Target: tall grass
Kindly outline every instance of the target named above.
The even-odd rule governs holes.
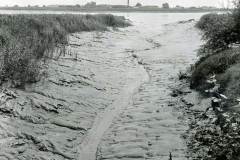
[[[49,57],[56,47],[61,47],[65,46],[68,42],[67,35],[70,33],[85,31],[102,30],[107,30],[107,27],[125,27],[131,25],[122,17],[110,15],[0,15],[0,77],[0,81],[7,81],[9,80],[14,82],[16,86],[21,86],[29,82],[34,82],[38,80],[40,75],[41,63],[41,59]]]
[[[192,72],[191,81],[191,88],[195,88],[200,90],[204,90],[207,89],[206,86],[205,86],[208,75],[213,74],[221,74],[223,73],[229,68],[233,65],[240,63],[240,49],[238,48],[233,48],[235,49],[230,49],[217,53],[206,56],[201,58],[195,65]]]
[[[229,97],[231,97],[233,99],[238,99],[240,95],[240,63],[236,63],[238,64],[233,65],[229,68],[222,74],[219,75],[218,78],[219,83],[221,84],[222,92]]]

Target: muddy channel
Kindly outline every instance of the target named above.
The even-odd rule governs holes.
[[[143,160],[147,159],[156,160],[168,160],[171,151],[173,160],[183,160],[188,159],[186,143],[182,135],[188,130],[188,123],[178,106],[171,103],[174,98],[170,95],[176,84],[179,71],[184,70],[196,60],[196,51],[201,43],[199,32],[194,27],[195,21],[190,19],[197,19],[205,13],[134,13],[125,14],[119,13],[132,21],[133,26],[119,29],[111,29],[105,32],[90,32],[76,33],[69,36],[69,45],[65,56],[61,56],[58,60],[53,60],[49,63],[46,77],[36,84],[28,85],[25,90],[7,89],[2,91],[0,95],[0,160],[66,160],[70,159],[79,160]]]

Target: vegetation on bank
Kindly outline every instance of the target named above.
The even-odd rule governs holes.
[[[223,51],[202,57],[200,59],[195,65],[193,68],[193,71],[191,77],[191,88],[195,88],[201,91],[204,91],[210,87],[211,87],[207,82],[210,76],[216,75],[216,77],[219,81],[221,84],[222,91],[227,87],[228,83],[227,84],[227,79],[224,80],[222,74],[224,74],[227,70],[229,68],[234,65],[238,63],[240,63],[240,49],[238,48],[234,48],[230,49],[227,49]]]
[[[200,21],[196,24],[196,27],[203,31],[203,39],[207,42],[201,47],[200,54],[203,54],[203,56],[206,54],[219,52],[224,50],[228,48],[230,44],[237,42],[238,40],[239,33],[235,30],[236,26],[236,24],[232,15],[230,14],[221,14],[211,13],[201,17]]]
[[[197,153],[198,159],[215,160],[240,160],[240,142],[239,138],[240,128],[240,106],[239,102],[240,94],[240,48],[239,44],[240,40],[240,1],[236,2],[236,7],[233,12],[222,14],[210,14],[204,15],[196,25],[203,33],[202,39],[206,41],[199,51],[199,59],[192,68],[191,78],[190,79],[191,87],[207,94],[212,97],[212,104],[211,108],[214,114],[214,118],[211,118],[211,112],[209,116],[210,109],[208,108],[204,114],[196,118],[198,122],[201,121],[200,125],[195,125],[191,143],[194,149],[193,149],[196,155]]]
[[[107,30],[107,27],[125,27],[130,25],[123,17],[104,14],[100,15],[69,15],[64,15],[0,15],[0,55],[1,53],[0,62],[0,82],[8,81],[12,81],[16,87],[22,86],[26,83],[35,82],[39,80],[41,68],[41,64],[43,59],[50,58],[56,47],[64,51],[64,46],[67,45],[68,41],[67,37],[69,33],[80,32],[82,31]]]
[[[205,40],[205,44],[200,47],[199,52],[199,60],[195,64],[192,70],[191,83],[191,88],[195,88],[203,91],[207,89],[209,85],[207,85],[206,81],[211,75],[215,75],[221,84],[220,83],[223,92],[229,84],[226,79],[220,76],[226,72],[229,72],[229,68],[238,63],[240,63],[240,49],[238,45],[240,41],[240,8],[238,4],[237,7],[234,11],[230,13],[220,14],[213,13],[202,16],[200,20],[195,26],[200,29],[203,34],[202,38]]]

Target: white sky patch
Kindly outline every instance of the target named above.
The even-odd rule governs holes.
[[[97,4],[126,4],[127,2],[127,0],[0,0],[1,3],[0,4],[2,6],[6,6],[6,5],[10,6],[17,5],[23,6],[32,5],[47,5],[60,4],[73,5],[78,4],[82,5],[88,2],[93,1],[97,2]],[[169,3],[171,7],[178,5],[187,7],[194,6],[198,7],[199,6],[209,6],[222,7],[226,7],[226,6],[230,0],[130,0],[131,5],[135,5],[138,2],[142,3],[144,5],[156,5],[161,6],[163,2],[164,3],[167,2]]]

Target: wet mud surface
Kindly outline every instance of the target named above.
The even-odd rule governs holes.
[[[182,160],[187,159],[186,152],[187,149],[182,137],[188,127],[187,122],[181,118],[183,116],[180,110],[176,110],[179,106],[174,103],[171,103],[173,98],[169,95],[176,84],[176,76],[180,70],[182,70],[191,62],[195,55],[193,54],[194,48],[198,46],[200,42],[192,43],[193,37],[198,37],[191,24],[179,25],[173,24],[166,27],[166,38],[164,35],[153,37],[157,41],[163,46],[157,50],[143,51],[139,51],[133,52],[142,59],[142,63],[149,75],[149,81],[140,86],[137,93],[133,97],[132,104],[128,106],[118,118],[116,118],[111,127],[106,133],[102,141],[98,151],[98,159],[155,159],[168,160],[171,151],[173,159],[177,159]],[[192,44],[191,49],[189,49],[188,43]],[[184,37],[181,36],[185,33]],[[177,42],[176,40],[181,40]]]
[[[173,98],[170,94],[175,85],[178,72],[185,69],[196,57],[195,51],[200,45],[200,36],[194,27],[194,22],[178,23],[180,21],[200,17],[202,14],[190,15],[179,15],[175,20],[171,17],[177,15],[160,16],[156,21],[160,24],[154,25],[149,17],[142,17],[138,15],[130,16],[135,26],[106,32],[87,32],[70,35],[66,55],[60,57],[58,61],[52,60],[49,64],[47,74],[40,82],[26,86],[26,90],[3,89],[0,94],[0,160],[6,160],[62,160],[69,159],[80,160],[109,159],[113,160],[120,159],[155,159],[168,160],[170,151],[174,160],[182,160],[187,159],[187,147],[182,136],[188,128],[188,124],[178,106],[172,104]]]

